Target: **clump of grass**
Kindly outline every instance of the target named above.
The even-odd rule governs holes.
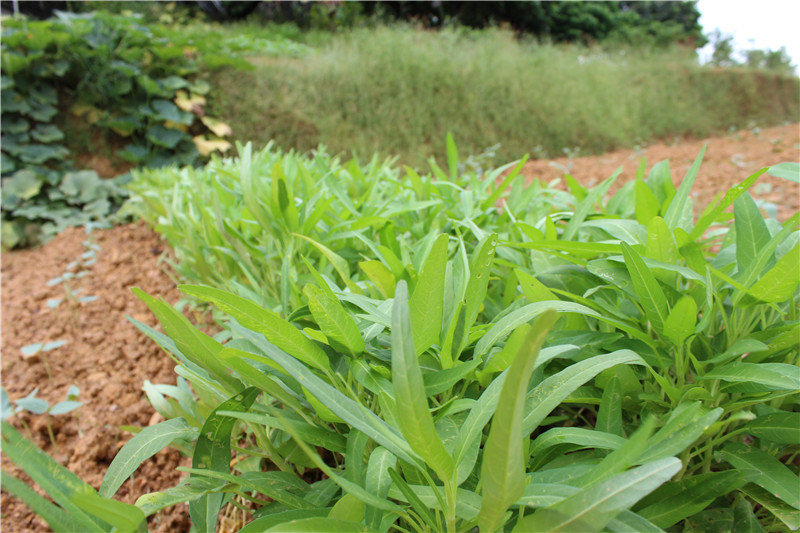
[[[699,67],[693,53],[682,50],[624,50],[606,51],[573,46],[556,46],[515,39],[511,33],[499,30],[473,31],[451,29],[429,33],[402,26],[356,30],[336,36],[324,47],[300,59],[254,60],[257,69],[247,75],[223,73],[214,78],[222,93],[219,112],[230,121],[238,138],[264,144],[271,139],[286,148],[310,149],[322,142],[335,151],[366,154],[377,152],[399,154],[402,161],[420,167],[446,133],[452,132],[466,152],[475,153],[500,142],[499,158],[516,158],[540,145],[544,155],[560,155],[564,147],[579,147],[582,153],[597,153],[654,139],[688,135],[701,136],[756,121],[765,125],[798,119],[797,80],[759,73],[719,71]]]

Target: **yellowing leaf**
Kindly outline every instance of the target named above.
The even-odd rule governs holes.
[[[165,121],[163,124],[165,128],[179,130],[183,132],[188,132],[188,126],[184,124],[180,124],[172,121]]]
[[[205,97],[197,95],[192,95],[190,96],[188,92],[183,90],[179,90],[175,99],[174,100],[175,103],[181,110],[194,113],[198,115],[201,115],[203,111],[203,107],[206,103]]]
[[[228,142],[221,139],[215,139],[209,140],[205,138],[206,137],[201,135],[193,137],[193,140],[200,154],[204,156],[208,156],[212,152],[216,151],[225,152],[233,146]]]
[[[73,104],[68,110],[75,116],[82,116],[95,109],[94,107],[86,104]]]
[[[201,119],[203,123],[207,127],[216,135],[220,137],[231,135],[233,133],[231,127],[225,123],[220,121],[220,120],[209,117],[202,117]]]

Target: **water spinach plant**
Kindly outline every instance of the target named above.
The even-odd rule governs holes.
[[[430,174],[401,173],[389,163],[340,162],[321,151],[309,156],[240,147],[240,159],[216,159],[205,168],[143,173],[135,183],[132,205],[173,242],[176,268],[192,285],[180,286],[186,295],[214,305],[227,327],[220,336],[206,336],[168,303],[136,290],[162,323],[163,332],[137,324],[177,361],[178,386],[147,384],[147,396],[168,421],[143,429],[118,453],[96,497],[109,499],[143,460],[172,443],[193,457],[187,478],[172,490],[141,496],[134,508],[145,516],[185,501],[198,531],[213,531],[226,506],[238,507],[248,518],[239,531],[626,531],[702,530],[711,522],[728,531],[742,524],[755,531],[800,528],[798,393],[800,382],[797,305],[800,257],[799,213],[783,223],[764,218],[747,191],[766,169],[744,180],[695,218],[689,194],[703,154],[676,188],[664,161],[606,198],[616,174],[589,191],[572,180],[569,193],[523,179],[516,164],[482,176],[459,172],[456,145],[449,138],[446,171],[432,161]]]

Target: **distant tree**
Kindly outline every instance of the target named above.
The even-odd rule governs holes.
[[[664,45],[678,42],[695,47],[703,46],[707,42],[702,32],[696,2],[650,1],[646,2],[620,1],[597,2],[593,1],[432,1],[397,1],[375,2],[363,2],[365,15],[380,13],[397,20],[415,20],[432,27],[453,22],[477,28],[504,23],[508,24],[518,32],[557,42],[574,42],[587,43],[611,40],[640,44]]]
[[[711,65],[721,67],[729,67],[737,64],[733,56],[734,51],[733,42],[733,36],[729,34],[724,34],[718,29],[711,33],[711,41],[714,48],[710,62]]]

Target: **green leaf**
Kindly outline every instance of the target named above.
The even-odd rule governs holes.
[[[550,330],[558,317],[557,312],[551,309],[545,311],[532,326],[513,361],[502,389],[484,450],[481,479],[482,483],[482,499],[478,521],[481,531],[495,531],[500,527],[507,508],[523,494],[525,485],[525,465],[523,461],[523,438],[527,433],[523,434],[523,419],[527,389],[537,356]]]
[[[648,442],[648,449],[640,456],[640,461],[651,461],[680,453],[693,444],[723,413],[722,407],[709,410],[703,407],[697,402],[687,402],[681,404],[673,411],[665,424]]]
[[[425,373],[423,379],[425,386],[425,394],[429,397],[449,391],[454,385],[471,374],[482,362],[478,359],[465,362],[460,361],[457,365],[449,369]]]
[[[61,183],[58,188],[66,195],[73,198],[75,202],[84,203],[90,202],[98,198],[101,194],[104,184],[95,171],[90,170],[65,173]]]
[[[694,332],[697,315],[697,306],[693,298],[688,295],[683,295],[676,303],[673,307],[668,316],[664,326],[664,335],[676,346],[682,346],[684,341]]]
[[[106,522],[114,526],[115,530],[121,533],[129,533],[146,531],[146,522],[144,513],[136,506],[124,503],[108,498],[103,498],[92,490],[74,494],[71,499],[75,504],[92,515],[100,517]]]
[[[745,193],[734,202],[734,225],[736,232],[736,260],[740,279],[750,273],[758,263],[759,254],[763,253],[766,245],[770,239],[770,233],[763,218],[751,196]]]
[[[470,260],[470,276],[466,287],[464,313],[464,331],[465,335],[476,319],[480,310],[484,303],[497,245],[497,234],[492,233],[485,236],[478,244]],[[461,339],[455,339],[456,351],[453,355],[456,359],[463,347]]]
[[[592,219],[594,220],[585,221],[580,228],[598,228],[604,231],[614,238],[633,245],[645,244],[648,238],[646,231],[640,224],[635,221],[622,219]]]
[[[91,487],[70,471],[58,463],[30,442],[23,438],[15,428],[6,422],[2,422],[2,451],[6,456],[23,470],[35,483],[39,485],[51,499],[73,517],[73,523],[80,523],[82,532],[100,532],[104,531],[98,518],[85,512],[72,501],[72,496],[80,492],[93,491]]]
[[[313,341],[291,324],[274,313],[259,306],[251,301],[219,289],[196,285],[179,285],[179,291],[203,301],[212,303],[218,308],[232,317],[245,327],[262,334],[273,344],[309,366],[325,371],[330,371],[330,365],[327,354]]]
[[[353,495],[363,502],[367,504],[386,511],[395,512],[401,510],[396,504],[384,498],[380,498],[373,494],[367,491],[360,485],[349,480],[345,477],[340,475],[332,468],[327,465],[319,456],[314,449],[304,442],[293,428],[293,424],[287,418],[283,416],[279,410],[271,406],[266,406],[271,414],[280,420],[285,429],[292,437],[305,454],[310,458],[314,465],[330,478],[347,493]]]
[[[537,437],[531,444],[529,453],[532,457],[550,447],[562,444],[573,444],[581,447],[616,450],[627,441],[620,436],[615,435],[599,431],[582,428],[565,428],[562,427],[549,429]]]
[[[475,346],[474,357],[479,358],[487,354],[495,343],[522,325],[535,318],[548,309],[553,309],[561,313],[576,313],[601,318],[599,314],[585,306],[575,303],[556,300],[549,300],[526,305],[504,316],[499,320],[483,335]]]
[[[515,269],[514,271],[522,292],[531,303],[536,303],[541,301],[558,300],[558,298],[542,283],[535,277],[520,269]]]
[[[231,433],[237,421],[235,418],[218,414],[219,411],[236,411],[241,412],[248,411],[261,392],[257,387],[249,387],[219,405],[208,417],[202,427],[193,453],[192,464],[193,469],[205,469],[226,474],[230,472],[231,450]],[[193,524],[199,531],[208,531],[216,529],[218,515],[222,506],[223,494],[210,494],[197,500],[191,501],[189,506],[190,514]]]
[[[177,439],[193,440],[197,433],[183,418],[176,418],[145,428],[126,443],[117,454],[106,472],[99,490],[100,497],[111,498],[121,486],[139,466],[143,462],[154,455]]]
[[[64,138],[64,133],[54,125],[50,124],[41,124],[31,131],[31,136],[36,140],[43,143],[48,143],[60,140]]]
[[[769,390],[795,390],[800,389],[800,368],[793,365],[781,365],[777,367],[771,365],[748,363],[732,363],[719,368],[715,369],[702,376],[698,376],[697,379],[720,379],[724,381],[736,383],[747,383],[761,385]]]
[[[652,219],[658,215],[660,211],[660,203],[649,187],[643,180],[637,179],[635,183],[635,212],[637,221],[643,225],[648,225]]]
[[[531,326],[528,324],[522,324],[514,330],[507,340],[502,350],[492,356],[486,364],[485,368],[479,372],[477,376],[481,382],[483,386],[488,385],[489,378],[495,373],[502,372],[511,365],[526,339]],[[476,360],[480,362],[480,358],[476,358]]]
[[[372,260],[359,263],[359,266],[364,272],[372,283],[374,283],[383,297],[387,299],[393,298],[396,281],[394,275],[384,264],[377,260]]]
[[[721,472],[714,472],[706,474],[701,474],[686,478],[678,482],[665,484],[654,492],[647,499],[649,504],[636,512],[660,528],[668,528],[682,520],[703,510],[718,497],[733,491],[739,486],[744,484],[740,473],[732,470]]]
[[[659,284],[640,256],[627,243],[621,243],[625,264],[631,276],[635,290],[639,298],[639,302],[643,309],[646,316],[657,332],[662,333],[669,313],[669,306],[665,296]]]
[[[775,265],[747,291],[762,302],[779,303],[789,300],[795,292],[800,282],[800,244],[797,244],[778,261]]]
[[[331,509],[325,508],[316,508],[310,509],[294,510],[279,512],[256,518],[238,531],[238,533],[262,533],[270,528],[278,525],[290,523],[290,522],[307,518],[325,518]]]
[[[747,432],[761,439],[780,444],[800,444],[800,413],[780,411],[766,414],[755,419],[748,423],[745,427]]]
[[[750,188],[755,182],[766,170],[763,169],[750,176],[742,182],[728,190],[722,200],[714,207],[706,210],[701,216],[694,228],[689,235],[690,241],[695,241],[716,221],[722,212],[735,202],[735,200]]]
[[[293,233],[294,236],[304,239],[314,246],[328,259],[344,282],[354,293],[361,294],[361,291],[355,283],[350,278],[350,271],[348,262],[342,257],[329,248],[322,244],[317,242],[310,238],[301,234]]]
[[[648,224],[647,231],[645,257],[664,263],[670,264],[674,264],[678,256],[676,245],[673,235],[669,228],[661,217],[653,217]]]
[[[26,484],[14,477],[10,472],[3,470],[0,479],[0,485],[4,491],[22,501],[37,515],[46,521],[54,533],[81,533],[85,530],[86,526],[59,507],[39,494]]]
[[[266,530],[266,532],[273,533],[304,533],[313,532],[340,533],[367,533],[368,531],[365,525],[354,522],[328,518],[311,517],[302,519],[294,520],[274,526]]]
[[[456,516],[464,520],[473,520],[478,514],[481,501],[481,497],[477,494],[466,489],[458,488],[456,492]],[[442,486],[436,486],[407,485],[416,498],[424,505],[430,508],[442,511],[441,502],[437,494],[442,492]],[[407,502],[405,492],[400,490],[394,485],[390,488],[389,495],[392,498]],[[435,520],[429,523],[436,523]],[[397,484],[397,479],[393,478]]]
[[[10,177],[4,177],[2,180],[2,188],[3,196],[15,196],[21,199],[29,199],[34,197],[40,192],[43,182],[36,174],[29,170],[25,169],[16,172]]]
[[[646,449],[655,424],[655,418],[648,417],[624,444],[608,455],[597,465],[575,479],[571,485],[583,488],[587,488],[609,479],[613,476],[624,472],[630,465],[640,463],[639,458]]]
[[[794,162],[785,162],[772,166],[767,169],[767,173],[773,176],[786,179],[800,184],[800,163]]]
[[[414,454],[406,441],[390,426],[371,411],[343,394],[321,379],[297,360],[279,349],[274,347],[266,352],[266,357],[250,354],[246,356],[252,360],[266,363],[271,360],[275,362],[290,375],[305,385],[311,393],[334,413],[353,427],[364,433],[373,440],[382,445],[399,458],[413,464],[419,464],[419,458]]]
[[[622,172],[622,166],[608,178],[592,189],[586,197],[577,206],[569,222],[564,230],[561,240],[569,242],[573,240],[579,229],[590,212],[606,193],[611,185]]]
[[[174,149],[182,139],[189,138],[188,134],[176,129],[167,128],[161,125],[157,125],[148,129],[146,136],[149,141],[154,144],[169,149]]]
[[[191,124],[194,114],[181,111],[174,103],[167,100],[159,99],[154,99],[150,104],[157,114],[156,118],[160,121],[168,121],[180,124]]]
[[[620,381],[618,377],[614,376],[606,383],[598,410],[595,428],[598,431],[620,436],[623,434],[622,425],[622,394]]]
[[[751,483],[739,489],[744,493],[766,509],[779,519],[792,531],[800,529],[800,510],[792,507],[766,490],[754,484]]]
[[[734,508],[733,529],[731,533],[763,533],[764,531],[758,519],[755,515],[751,504],[744,498],[739,498]]]
[[[405,411],[399,422],[403,435],[410,446],[437,474],[443,480],[451,480],[455,466],[452,458],[444,447],[436,431],[427,401],[422,375],[414,348],[408,304],[408,289],[404,280],[397,283],[392,310],[392,381],[397,402],[405,407]]]
[[[681,469],[681,461],[671,457],[645,464],[573,495],[547,508],[538,510],[532,515],[526,517],[516,525],[514,532],[537,531],[572,531],[584,533],[601,531],[607,523],[624,510],[628,509],[640,499],[660,486]]]
[[[797,475],[773,456],[758,448],[748,446],[738,443],[726,445],[722,451],[714,453],[716,460],[727,462],[739,470],[756,470],[762,475],[753,482],[768,491],[773,495],[796,509],[800,509],[800,485]]]
[[[630,350],[620,350],[611,353],[595,356],[572,365],[543,381],[530,392],[526,403],[525,416],[523,427],[523,434],[531,434],[545,417],[567,397],[579,387],[604,370],[619,364],[636,364],[643,365],[644,361],[634,352]]]
[[[191,362],[207,370],[230,390],[240,390],[244,387],[239,380],[230,375],[228,368],[217,358],[223,346],[199,331],[179,312],[162,300],[158,300],[141,290],[134,287],[131,291],[143,301],[158,318],[166,333],[174,342],[179,351]]]
[[[396,468],[397,458],[383,447],[377,447],[370,455],[367,468],[365,488],[368,492],[372,493],[381,498],[386,498],[390,487],[392,483],[392,478],[390,474],[390,469]],[[367,507],[365,515],[365,521],[367,525],[371,530],[375,531],[379,530],[383,515],[379,510],[373,507]]]
[[[454,183],[458,181],[458,151],[452,135],[448,132],[446,136],[447,155],[450,178]]]
[[[447,258],[448,236],[443,234],[436,239],[422,268],[413,293],[409,302],[412,332],[416,355],[420,355],[439,340],[443,316],[444,281]]]
[[[339,352],[349,354],[352,358],[364,352],[365,347],[363,338],[355,321],[336,298],[314,286],[308,285],[304,291],[308,298],[308,305],[315,320],[333,348]]]
[[[148,151],[146,147],[140,145],[128,144],[124,149],[117,151],[117,155],[129,162],[136,164],[145,160],[148,154]]]
[[[365,509],[365,504],[360,500],[351,494],[344,494],[335,504],[328,515],[328,519],[340,520],[349,522],[358,523],[364,519]]]
[[[692,229],[692,204],[689,194],[699,170],[707,146],[705,145],[682,181],[677,191],[671,201],[664,215],[664,219],[670,229],[682,228],[689,233]]]

